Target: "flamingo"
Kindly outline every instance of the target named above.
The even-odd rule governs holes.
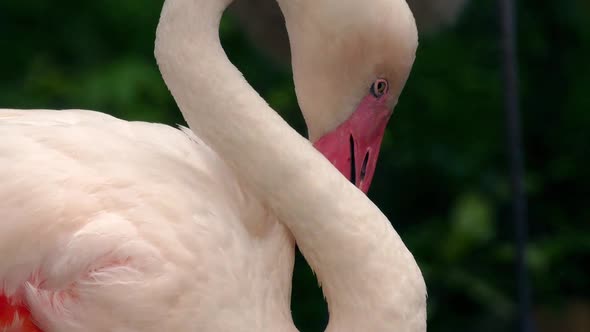
[[[409,74],[418,42],[413,16],[403,0],[278,0],[286,21],[293,54],[293,73],[299,102],[309,129],[310,141],[296,133],[264,102],[227,58],[219,42],[218,29],[222,14],[232,0],[165,0],[157,31],[155,53],[161,73],[190,128],[177,129],[159,124],[123,121],[97,112],[78,110],[0,110],[0,331],[296,331],[290,312],[291,281],[296,243],[321,282],[331,315],[326,331],[426,331],[426,288],[418,265],[386,217],[364,194],[370,183],[384,129]]]

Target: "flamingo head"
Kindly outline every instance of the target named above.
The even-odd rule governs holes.
[[[285,17],[291,44],[293,72],[298,101],[307,124],[310,139],[318,150],[345,176],[365,193],[370,187],[385,129],[411,70],[417,47],[417,30],[413,16],[405,0],[328,0],[324,1],[279,1]]]
[[[334,129],[326,133],[314,142],[314,146],[345,176],[363,192],[367,193],[373,177],[377,159],[385,129],[389,119],[392,114],[392,110],[387,104],[388,83],[387,79],[378,79],[370,86],[370,92],[362,99],[354,112],[342,123]]]

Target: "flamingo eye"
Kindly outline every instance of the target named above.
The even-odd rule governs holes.
[[[381,97],[382,96],[387,93],[388,89],[388,81],[384,79],[377,79],[372,85],[370,90],[373,95],[377,98]]]

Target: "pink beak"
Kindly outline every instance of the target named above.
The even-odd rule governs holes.
[[[392,112],[383,100],[375,99],[372,95],[368,95],[361,102],[354,113],[347,120],[334,130],[323,136],[314,143],[314,147],[319,151],[346,177],[364,193],[368,192],[373,177],[378,156],[385,129]]]

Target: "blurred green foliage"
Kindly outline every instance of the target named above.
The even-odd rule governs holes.
[[[370,197],[386,213],[420,263],[429,287],[429,331],[492,331],[513,326],[515,303],[514,251],[502,99],[496,10],[494,1],[472,1],[456,27],[421,40],[415,67],[387,132]],[[550,307],[557,312],[571,300],[590,301],[590,116],[590,67],[587,63],[590,52],[590,5],[586,0],[546,1],[519,1],[519,45],[525,149],[527,168],[526,183],[529,202],[531,239],[528,247],[535,308]],[[121,1],[28,0],[0,2],[0,106],[15,108],[79,108],[103,111],[125,119],[177,124],[183,121],[158,72],[153,56],[153,41],[162,1],[127,0]],[[222,41],[230,57],[260,94],[298,130],[304,134],[304,123],[299,113],[289,70],[276,65],[250,45],[232,17],[224,17],[221,29]],[[299,255],[294,278],[293,305],[296,324],[304,331],[321,331],[327,322],[327,311],[314,277]]]

